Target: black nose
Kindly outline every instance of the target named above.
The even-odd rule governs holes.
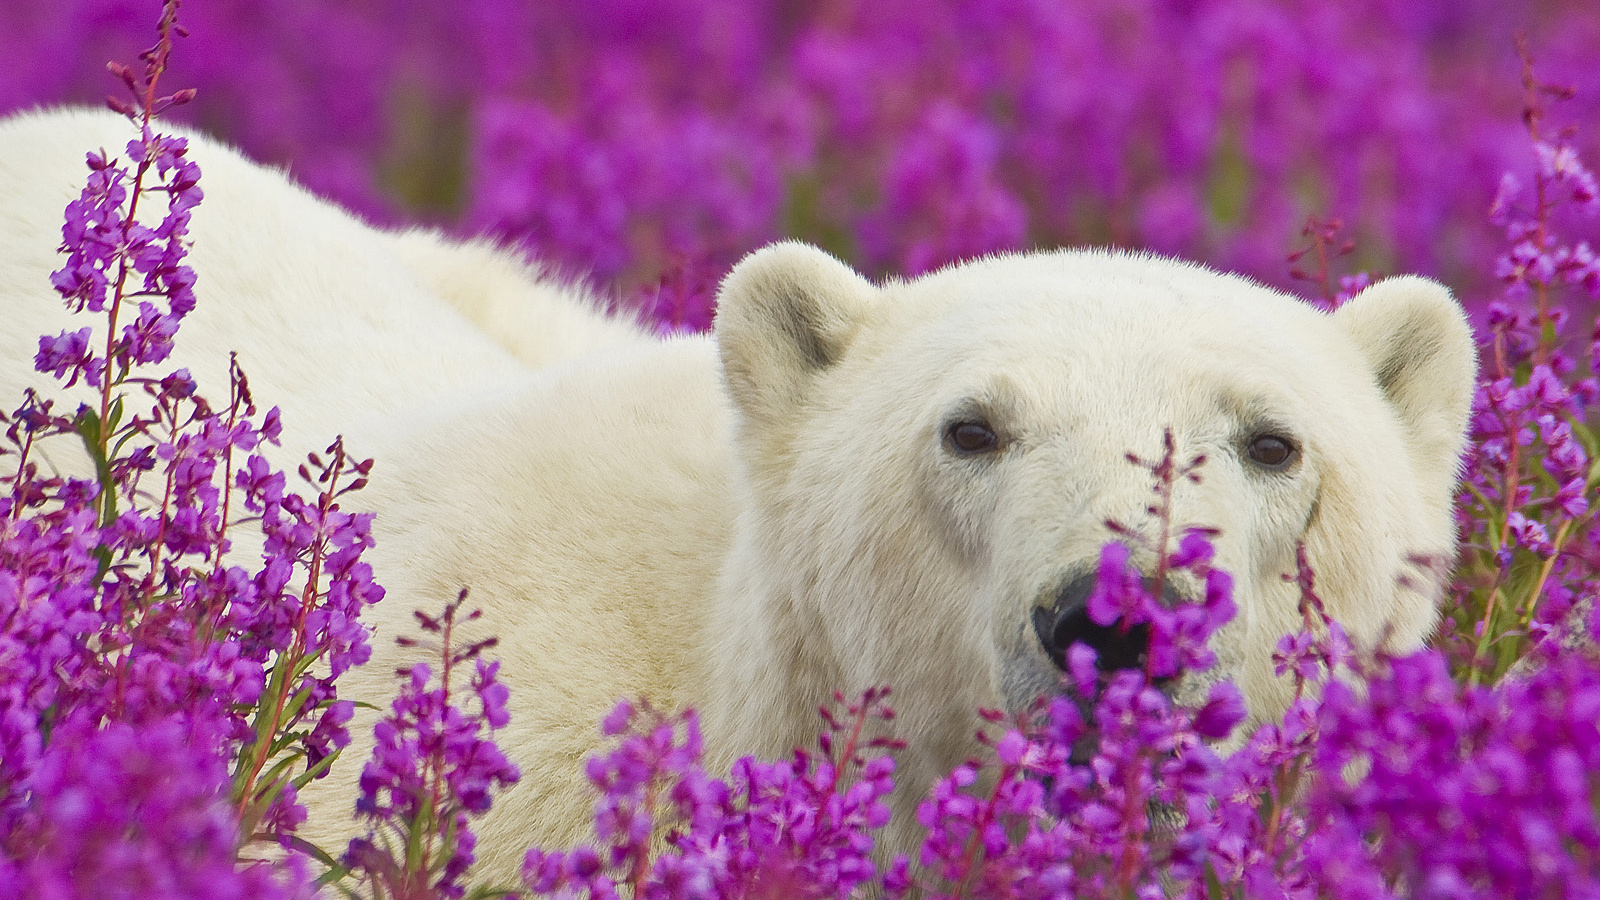
[[[1095,575],[1091,573],[1074,579],[1058,592],[1052,606],[1034,608],[1033,619],[1036,633],[1044,650],[1057,667],[1064,669],[1067,650],[1075,643],[1082,643],[1097,652],[1097,668],[1103,671],[1145,668],[1149,645],[1149,630],[1147,625],[1141,624],[1125,628],[1119,623],[1103,626],[1092,621],[1087,610],[1087,601],[1096,584]],[[1163,597],[1170,604],[1179,598],[1169,583],[1163,588]]]

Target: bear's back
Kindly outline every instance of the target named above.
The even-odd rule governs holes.
[[[227,399],[229,352],[235,352],[262,407],[284,406],[284,449],[277,462],[291,466],[308,450],[321,450],[336,436],[441,394],[509,378],[525,367],[433,294],[394,253],[394,239],[292,183],[278,170],[259,166],[217,142],[189,134],[189,157],[199,163],[204,200],[194,209],[188,263],[196,273],[197,308],[182,322],[172,359],[150,368],[159,373],[186,366],[196,378],[202,394],[216,403]],[[126,144],[138,131],[126,119],[106,111],[58,110],[15,116],[0,122],[0,267],[0,308],[7,312],[0,336],[0,399],[18,397],[25,386],[60,396],[53,379],[19,364],[37,352],[39,336],[95,325],[94,346],[104,339],[104,315],[70,315],[50,284],[50,274],[67,260],[58,252],[64,208],[80,194],[88,175],[84,154],[98,148],[127,164]],[[153,226],[164,210],[161,194],[146,194],[140,221]],[[81,388],[69,400],[88,399],[89,390]]]

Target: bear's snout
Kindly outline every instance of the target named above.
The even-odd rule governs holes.
[[[1149,627],[1144,624],[1126,626],[1119,622],[1101,626],[1092,620],[1088,611],[1088,600],[1096,585],[1096,574],[1088,573],[1071,580],[1057,592],[1051,605],[1036,607],[1033,614],[1035,632],[1045,652],[1056,666],[1064,670],[1067,650],[1074,644],[1081,643],[1097,652],[1097,668],[1104,671],[1145,668],[1150,642]],[[1180,602],[1180,596],[1169,581],[1163,588],[1163,599],[1170,604]]]

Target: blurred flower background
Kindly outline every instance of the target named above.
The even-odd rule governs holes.
[[[1474,301],[1496,291],[1490,266],[1504,239],[1485,216],[1503,172],[1532,170],[1514,36],[1525,32],[1543,80],[1578,88],[1562,120],[1589,122],[1600,109],[1600,6],[1589,0],[1060,0],[749,2],[718,0],[206,0],[183,10],[192,39],[174,57],[171,82],[199,88],[198,101],[176,112],[380,223],[429,222],[463,233],[488,232],[600,288],[619,303],[652,309],[666,328],[706,328],[716,281],[738,256],[781,235],[809,239],[875,275],[920,272],[961,257],[1002,249],[1089,243],[1141,247],[1200,258],[1283,286],[1307,216],[1341,219],[1357,249],[1346,269],[1434,274]],[[99,102],[105,92],[104,59],[128,59],[147,42],[150,3],[139,0],[66,0],[0,6],[0,112],[51,102]]]

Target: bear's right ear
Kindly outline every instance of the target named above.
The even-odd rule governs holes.
[[[1334,314],[1334,320],[1345,327],[1365,357],[1376,385],[1383,391],[1405,427],[1419,476],[1441,509],[1448,508],[1458,476],[1476,378],[1475,342],[1465,315],[1445,287],[1429,279],[1411,276],[1385,279],[1361,291]]]
[[[736,406],[751,424],[782,429],[805,398],[810,379],[838,361],[848,346],[877,289],[855,271],[823,251],[801,242],[783,242],[755,251],[735,266],[720,287],[715,326],[726,382]]]

